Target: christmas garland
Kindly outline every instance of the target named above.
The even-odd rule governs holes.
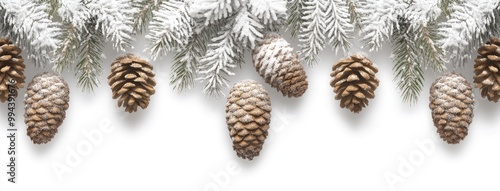
[[[117,51],[124,52],[130,49],[135,35],[144,34],[148,42],[150,56],[154,60],[171,52],[175,53],[170,81],[174,90],[181,91],[191,88],[196,82],[205,83],[203,91],[206,95],[221,96],[230,83],[226,78],[237,73],[233,70],[243,63],[245,51],[252,52],[253,63],[257,71],[267,83],[288,97],[300,97],[308,88],[307,76],[301,64],[312,66],[318,62],[320,53],[328,47],[346,56],[333,66],[330,83],[341,107],[356,113],[368,105],[368,100],[374,98],[379,81],[375,75],[378,69],[365,55],[350,55],[351,41],[359,35],[361,41],[370,52],[376,52],[386,43],[391,43],[394,77],[404,102],[415,103],[422,91],[425,71],[442,73],[449,67],[463,67],[472,57],[472,52],[479,48],[474,71],[474,84],[481,89],[481,95],[491,101],[497,102],[500,98],[500,40],[494,37],[500,35],[500,0],[325,0],[85,0],[2,0],[0,4],[0,35],[8,38],[0,38],[0,101],[5,102],[9,94],[6,85],[14,79],[16,88],[24,87],[24,61],[21,50],[29,61],[37,66],[51,65],[56,74],[68,69],[74,71],[82,90],[90,91],[100,84],[98,78],[102,73],[103,47],[110,42]],[[252,81],[245,81],[235,85],[230,91],[227,108],[229,129],[239,156],[251,159],[259,153],[266,135],[269,122],[270,102],[261,86]],[[449,143],[457,143],[466,136],[468,125],[472,122],[474,100],[469,83],[457,74],[446,74],[438,79],[431,88],[430,106],[435,124],[441,136]],[[153,66],[144,59],[129,54],[116,59],[108,76],[108,82],[113,92],[113,97],[128,112],[147,107],[155,85]],[[53,136],[62,122],[69,98],[65,99],[48,98],[54,107],[33,107],[37,111],[25,110],[30,117],[26,120],[34,143],[45,143]],[[64,81],[50,74],[43,74],[36,77],[29,86],[25,103],[39,106],[36,102],[48,92],[56,91],[53,87],[64,87]],[[299,43],[299,50],[294,50],[277,32],[288,30]],[[56,121],[39,125],[36,119],[47,111],[58,114],[50,117]],[[263,136],[248,138],[238,132],[252,132]],[[32,83],[43,83],[42,89]],[[60,94],[67,94],[65,87]],[[238,107],[249,108],[240,111]]]

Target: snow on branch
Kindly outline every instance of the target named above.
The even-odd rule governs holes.
[[[366,0],[366,4],[359,8],[359,12],[362,16],[362,21],[361,25],[363,26],[362,35],[362,41],[364,41],[366,47],[370,48],[370,51],[377,51],[382,45],[384,39],[389,37],[394,31],[398,27],[397,25],[398,17],[402,16],[409,5],[403,0],[386,0],[382,1],[378,0]]]
[[[191,12],[191,16],[197,19],[204,19],[204,25],[214,24],[220,20],[228,17],[234,14],[234,12],[238,11],[242,5],[241,0],[205,0],[201,1],[198,1],[192,4],[190,12]]]
[[[231,34],[232,30],[230,26],[232,26],[232,22],[228,22],[228,23],[223,29],[219,31],[216,37],[212,38],[211,42],[208,46],[209,49],[204,57],[201,58],[201,63],[199,73],[200,76],[199,81],[207,81],[203,91],[205,94],[213,96],[224,95],[222,88],[229,87],[228,81],[224,76],[231,76],[235,74],[231,70],[235,68],[242,58],[243,55]]]
[[[326,25],[323,18],[323,5],[318,1],[304,1],[302,7],[302,15],[301,19],[303,20],[299,33],[299,41],[302,43],[299,45],[301,48],[300,53],[303,60],[309,65],[315,64],[318,60],[318,54],[322,51],[325,44],[325,29]]]
[[[192,34],[192,26],[194,23],[189,14],[187,5],[188,4],[181,0],[171,0],[173,1],[168,1],[161,4],[158,10],[153,12],[153,19],[149,25],[150,33],[146,37],[150,43],[151,47],[151,54],[154,60],[160,56],[165,55],[170,51],[180,49],[186,46],[189,38]]]
[[[136,12],[131,4],[130,0],[87,0],[86,4],[90,11],[91,15],[97,18],[97,25],[101,28],[103,33],[105,37],[113,42],[114,47],[124,52],[126,47],[131,47],[132,36],[133,30],[133,14]]]
[[[247,9],[243,9],[237,13],[235,20],[235,23],[233,27],[233,32],[240,43],[241,42],[245,47],[249,44],[250,44],[250,48],[254,48],[257,40],[262,38],[263,36],[262,31],[264,27],[262,24],[260,24],[256,17],[248,12]]]
[[[36,3],[31,0],[2,0],[0,3],[0,15],[2,20],[0,26],[2,31],[0,32],[10,37],[14,42],[22,47],[27,55],[28,59],[32,59],[37,66],[44,65],[50,61],[50,55],[53,50],[57,48],[59,41],[57,37],[60,33],[60,26],[58,23],[51,20],[52,19],[48,13],[50,8],[47,4],[41,3]]]
[[[493,35],[497,34],[499,30],[497,25],[499,13],[499,0],[474,0],[476,1],[460,0],[450,6],[450,15],[448,20],[440,24],[439,34],[442,38],[439,42],[444,50],[445,49],[453,62],[457,65],[463,65],[467,60],[471,58],[470,51],[476,48],[479,44],[483,43]]]
[[[287,14],[286,11],[287,11],[286,7],[287,1],[285,0],[250,0],[249,2],[251,13],[257,17],[264,25],[267,25],[280,21],[280,18],[285,18]]]
[[[349,11],[349,8],[347,4],[344,0],[328,0],[329,3],[326,6],[326,12],[323,16],[327,19],[324,23],[326,24],[325,29],[326,34],[326,38],[329,39],[329,42],[333,49],[337,52],[340,47],[346,53],[351,44],[349,41],[350,38],[352,38],[354,31],[354,26],[351,22]]]

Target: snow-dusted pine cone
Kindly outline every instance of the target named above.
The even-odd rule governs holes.
[[[229,94],[226,106],[226,120],[231,137],[233,141],[233,148],[239,157],[251,160],[258,155],[262,149],[265,140],[268,134],[268,131],[271,118],[271,103],[267,91],[259,84],[253,80],[244,80],[234,85]]]
[[[300,97],[308,89],[308,83],[305,70],[299,62],[297,54],[294,53],[293,49],[287,41],[279,35],[275,33],[271,33],[266,35],[253,51],[253,61],[257,71],[265,80],[269,84],[283,94],[283,96],[294,97]]]
[[[474,71],[474,82],[477,88],[480,88],[482,97],[486,97],[490,101],[497,102],[500,98],[500,38],[491,38],[488,42],[479,48],[478,52],[479,54],[475,60]]]
[[[147,107],[150,101],[150,98],[155,92],[154,86],[156,85],[156,81],[154,79],[153,66],[147,61],[132,54],[126,54],[128,55],[119,57],[112,63],[111,72],[108,77],[108,82],[111,87],[113,100],[119,98],[118,102],[118,106],[123,106],[128,113],[137,112],[137,107],[140,106],[143,110]]]
[[[15,84],[11,84],[18,88],[24,87],[25,79],[24,71],[25,67],[24,60],[21,55],[21,49],[12,43],[9,39],[5,38],[0,38],[0,102],[4,102],[8,99],[9,95],[8,85],[10,80],[13,79],[15,80]]]
[[[26,126],[28,127],[27,134],[35,144],[40,144],[49,142],[58,131],[58,127],[62,124],[65,117],[65,112],[69,106],[69,88],[65,81],[60,77],[54,74],[48,73],[41,73],[43,74],[36,75],[28,85],[25,95],[24,102],[25,114],[24,114]]]
[[[346,108],[355,113],[359,113],[362,109],[368,105],[369,100],[375,97],[374,92],[379,85],[379,81],[375,75],[378,71],[377,67],[367,58],[361,55],[354,55],[341,60],[332,67],[331,77],[333,77],[330,84],[333,88],[336,95],[335,99],[340,101],[341,108]]]
[[[471,86],[463,76],[453,73],[449,73],[438,78],[432,85],[430,89],[430,102],[429,106],[431,110],[433,121],[441,138],[449,144],[457,144],[467,136],[468,132],[468,128],[473,119],[474,97]]]

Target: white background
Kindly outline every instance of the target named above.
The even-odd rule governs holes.
[[[300,98],[286,98],[265,83],[252,66],[250,54],[246,53],[246,64],[236,71],[237,75],[230,78],[232,84],[247,78],[256,80],[263,84],[270,94],[273,108],[270,133],[260,156],[250,162],[238,158],[232,148],[225,121],[225,98],[213,99],[202,94],[202,83],[184,93],[176,93],[168,83],[173,54],[153,62],[157,76],[156,90],[147,109],[130,114],[117,107],[117,100],[113,100],[106,78],[111,63],[119,54],[107,46],[100,87],[93,93],[81,92],[71,71],[62,73],[71,88],[69,108],[64,122],[53,140],[46,145],[34,145],[26,134],[26,127],[23,122],[23,96],[26,88],[21,89],[16,108],[18,133],[18,164],[17,184],[7,183],[7,141],[6,137],[7,119],[7,105],[3,103],[0,110],[1,133],[0,146],[1,157],[0,190],[161,190],[184,191],[222,190],[235,191],[274,190],[391,190],[391,184],[397,190],[498,190],[500,175],[500,110],[499,105],[481,98],[478,89],[473,89],[476,97],[475,116],[468,135],[459,145],[446,145],[437,135],[428,106],[428,88],[437,75],[427,70],[425,86],[418,103],[412,106],[402,103],[392,72],[391,48],[388,43],[378,53],[366,53],[356,42],[350,53],[365,53],[379,68],[380,85],[376,91],[376,96],[359,115],[339,107],[329,83],[332,65],[344,56],[325,49],[317,66],[306,67],[310,89]],[[146,41],[140,37],[130,52],[148,58]],[[91,145],[91,149],[81,146],[90,143],[84,132],[101,132],[102,141]],[[50,67],[35,69],[31,63],[26,63],[27,84],[37,72],[50,71]],[[472,61],[463,69],[456,70],[472,82]],[[73,151],[84,156],[75,164],[66,161]],[[54,169],[53,164],[66,165],[70,171],[64,171],[59,177]],[[425,153],[415,142],[426,142],[430,152]],[[385,178],[389,174],[399,178],[392,184]],[[100,126],[109,124],[111,131],[102,132]],[[297,42],[288,38],[293,45],[297,50]],[[81,153],[78,149],[88,152]]]

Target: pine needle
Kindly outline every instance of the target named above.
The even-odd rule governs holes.
[[[76,66],[76,74],[78,77],[78,85],[82,87],[83,90],[88,91],[93,91],[93,89],[99,85],[99,79],[98,79],[102,72],[101,63],[104,56],[102,53],[104,46],[104,40],[105,38],[102,34],[102,32],[95,28],[95,23],[90,22],[87,26],[87,30],[82,32],[82,40],[79,52],[80,52],[79,56],[81,59]]]

